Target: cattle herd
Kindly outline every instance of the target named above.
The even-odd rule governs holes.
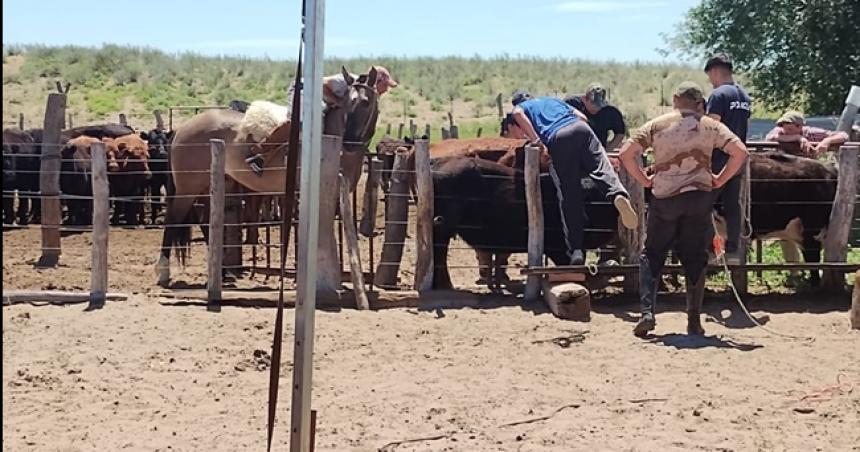
[[[113,207],[111,224],[141,225],[146,223],[144,216],[144,202],[149,196],[150,213],[149,222],[154,225],[163,209],[162,197],[169,178],[168,153],[172,132],[156,129],[138,133],[130,127],[118,123],[79,127],[63,130],[60,137],[60,187],[64,224],[77,226],[90,225],[92,220],[91,146],[97,142],[104,143],[108,162],[108,178]],[[4,178],[3,221],[5,225],[23,225],[39,223],[41,215],[39,198],[41,157],[43,150],[43,129],[23,129],[11,128],[3,130],[3,168]]]
[[[458,236],[476,251],[483,281],[487,282],[491,265],[504,275],[503,266],[508,255],[526,251],[528,222],[523,175],[525,141],[505,138],[447,139],[430,145],[434,190],[434,259],[438,266],[433,285],[440,288],[452,286],[446,264],[449,241]],[[140,132],[119,123],[64,129],[61,134],[61,168],[60,185],[64,225],[90,225],[92,220],[91,147],[96,142],[104,142],[108,160],[108,175],[112,204],[111,223],[129,225],[156,224],[165,204],[162,197],[170,194],[169,156],[173,132],[156,129]],[[754,238],[780,238],[800,248],[806,261],[820,261],[821,244],[836,191],[837,168],[832,164],[775,151],[751,153],[751,214],[749,218]],[[39,185],[43,130],[10,128],[3,131],[3,221],[5,225],[40,223]],[[587,180],[583,180],[587,197],[586,247],[590,249],[606,246],[616,240],[617,212],[592,190]],[[554,185],[544,176],[541,184],[545,216],[545,245],[547,257],[559,263],[564,261],[564,244]],[[411,153],[412,141],[384,137],[377,147],[377,157],[386,162],[383,186],[385,189],[394,153]],[[546,172],[549,161],[545,154],[541,159],[541,171]],[[148,219],[143,208],[151,205]],[[812,272],[813,281],[818,279],[817,272]]]

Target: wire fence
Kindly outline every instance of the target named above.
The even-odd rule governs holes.
[[[226,243],[223,249],[252,249],[251,266],[244,262],[223,265],[225,269],[249,269],[252,273],[256,271],[274,271],[280,259],[281,244],[273,242],[279,240],[281,221],[241,220],[225,222],[225,228],[243,228],[245,237],[251,235],[250,229],[265,228],[265,241],[261,243]],[[211,194],[169,194],[165,191],[157,194],[123,195],[112,195],[107,198],[110,203],[127,203],[149,206],[150,210],[168,205],[172,200],[191,199],[204,203],[208,202]],[[372,275],[377,267],[398,266],[404,279],[399,285],[403,289],[412,285],[408,280],[412,273],[408,270],[414,262],[375,261],[379,252],[374,253],[376,234],[362,240],[363,264],[369,263],[365,270]],[[256,197],[278,198],[284,196],[284,192],[272,191],[268,192],[233,192],[224,194],[225,198],[239,200],[240,218],[244,218],[246,213],[240,210],[251,208],[249,199]],[[131,171],[107,174],[112,182],[117,176],[170,175],[180,177],[184,174],[211,174],[211,169]],[[828,178],[789,179],[761,178],[749,180],[753,187],[761,183],[829,184],[836,185],[836,180]],[[6,188],[4,183],[4,223],[6,219],[5,200],[44,200],[46,196],[37,191]],[[506,246],[490,243],[472,243],[472,246],[448,246],[450,251],[470,251],[476,248],[491,248],[497,253],[515,253],[523,251],[522,247]],[[757,201],[752,199],[750,205],[818,206],[833,205],[831,200],[805,200]],[[21,225],[16,228],[33,229],[41,227],[52,227],[66,233],[86,233],[94,231],[90,225],[44,224],[40,226]],[[435,200],[471,203],[491,203],[491,198],[459,194],[435,196]],[[29,175],[56,174],[61,177],[88,175],[86,171],[73,170],[45,171],[30,169],[16,169],[16,174]],[[206,226],[206,221],[192,222],[172,222],[168,224],[157,224],[151,211],[152,228],[162,230]],[[341,218],[336,218],[336,245],[339,251],[341,271],[345,271],[344,241]],[[70,201],[93,202],[94,196],[87,194],[60,193],[57,197],[64,204]],[[377,232],[389,226],[414,227],[414,221],[386,219],[373,230]],[[397,193],[389,191],[376,199],[387,203],[397,198],[414,201],[414,193]],[[414,256],[414,241],[407,240],[402,242],[389,241],[382,244],[402,246],[406,260]],[[449,270],[488,270],[487,265],[448,265]],[[3,152],[4,164],[7,159],[44,159],[39,155],[25,155]],[[155,245],[136,245],[135,251],[162,252],[169,248]],[[60,164],[87,164],[92,160],[88,158],[60,158]],[[615,234],[616,228],[585,228],[584,233]],[[458,228],[464,230],[483,230],[487,224],[459,224]],[[417,175],[416,170],[399,168],[396,173],[411,179]],[[295,245],[287,244],[287,252],[293,250],[293,258],[288,260],[288,269],[295,269]],[[587,208],[612,206],[609,201],[592,201],[587,203]],[[383,168],[379,177],[391,179],[395,174],[395,169]],[[90,247],[63,245],[55,249],[86,251]],[[370,172],[370,158],[364,167],[362,179],[365,186]],[[609,242],[599,251],[617,252],[618,246]],[[359,221],[357,200],[354,193],[353,203],[356,214],[352,220],[357,227]],[[487,174],[486,179],[510,180],[512,176]],[[250,168],[229,168],[230,173],[253,172]],[[508,205],[526,205],[524,199],[508,200]],[[557,208],[556,201],[544,201],[544,209]],[[168,164],[170,159],[148,159],[149,163]],[[270,215],[279,208],[270,201],[266,208]],[[211,143],[185,143],[190,147],[208,147]],[[451,174],[434,170],[431,174],[437,178]],[[285,170],[285,166],[266,167],[266,171]],[[265,254],[265,266],[257,266],[261,253]],[[10,250],[29,249],[21,245],[9,245]],[[562,228],[547,227],[545,231],[560,232]],[[498,265],[494,268],[508,269],[517,267],[508,265]],[[852,234],[860,229],[860,224],[851,228]],[[528,226],[510,228],[528,231]],[[4,151],[9,146],[19,143],[4,143]],[[228,152],[236,152],[239,148],[228,148]],[[414,209],[414,203],[408,202],[409,209]],[[548,247],[545,251],[560,251]],[[414,234],[414,230],[409,230],[407,236]],[[170,152],[183,148],[176,146]],[[195,247],[206,246],[196,242]],[[240,232],[240,242],[244,241]]]

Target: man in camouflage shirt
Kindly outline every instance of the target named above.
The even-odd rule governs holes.
[[[722,123],[702,114],[703,91],[693,82],[683,82],[676,90],[673,97],[675,111],[658,117],[643,125],[621,148],[620,158],[627,171],[644,187],[651,188],[652,196],[648,208],[645,246],[640,258],[640,298],[642,305],[642,316],[634,330],[635,335],[642,337],[655,328],[654,308],[659,280],[667,253],[676,241],[685,274],[688,321],[687,334],[703,335],[704,331],[699,320],[704,292],[705,273],[708,257],[705,245],[711,219],[714,190],[720,188],[741,168],[748,154],[745,144]],[[651,147],[655,157],[654,176],[648,176],[636,162],[643,152]],[[721,149],[729,155],[729,161],[719,174],[711,173],[711,159],[713,149]]]

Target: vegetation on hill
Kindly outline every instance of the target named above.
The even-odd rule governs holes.
[[[4,46],[3,64],[4,125],[17,122],[18,113],[24,113],[30,127],[40,123],[47,93],[54,91],[56,80],[72,84],[68,105],[75,124],[116,119],[118,113],[126,113],[132,126],[149,127],[153,123],[152,111],[178,105],[224,105],[234,99],[248,100],[263,99],[285,103],[287,89],[295,70],[294,62],[234,57],[206,57],[190,53],[174,55],[151,49],[105,45],[99,49],[70,46],[50,47],[34,45]],[[600,63],[581,60],[500,57],[490,58],[430,57],[400,58],[395,57],[332,59],[326,61],[326,73],[337,73],[342,65],[354,72],[364,72],[372,63],[387,66],[401,85],[382,98],[380,128],[414,120],[422,131],[424,124],[432,124],[435,136],[451,111],[465,136],[481,127],[485,135],[498,132],[498,114],[495,99],[501,93],[505,111],[510,109],[509,96],[516,88],[525,88],[537,95],[563,95],[582,92],[590,82],[601,82],[609,91],[610,101],[623,111],[629,125],[636,126],[668,108],[673,87],[683,80],[694,80],[707,88],[707,80],[700,68],[674,64],[626,63]]]

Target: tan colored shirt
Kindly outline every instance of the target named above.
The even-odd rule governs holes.
[[[631,138],[645,149],[652,148],[655,158],[652,192],[656,198],[666,198],[690,191],[712,191],[711,157],[712,150],[716,148],[721,149],[733,141],[741,142],[725,125],[713,119],[691,111],[674,111],[653,119],[641,127]]]

